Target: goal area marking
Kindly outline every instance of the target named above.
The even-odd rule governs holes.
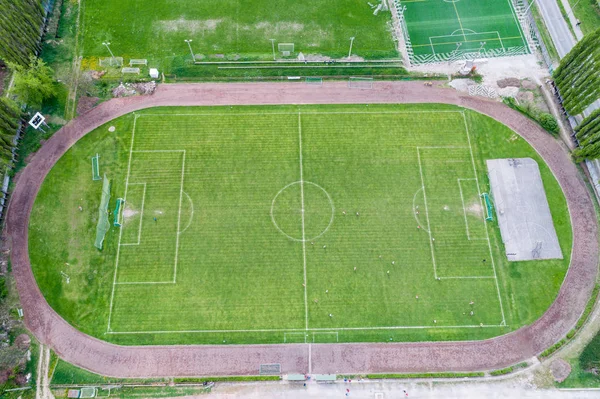
[[[487,241],[494,276],[439,276],[440,279],[494,279],[502,316],[502,322],[479,325],[417,325],[360,327],[312,328],[308,325],[308,309],[305,309],[305,328],[247,329],[199,329],[177,330],[121,331],[114,331],[111,326],[112,314],[115,307],[114,298],[117,285],[173,284],[177,283],[177,263],[179,247],[179,235],[186,231],[191,222],[187,223],[182,230],[181,215],[183,196],[186,195],[191,204],[193,215],[193,204],[189,195],[183,191],[185,176],[185,166],[186,150],[134,150],[134,145],[137,119],[141,116],[151,117],[170,116],[178,117],[185,116],[200,116],[233,115],[226,113],[180,114],[151,113],[142,115],[134,113],[134,118],[125,185],[124,199],[126,200],[129,186],[144,185],[142,204],[145,200],[146,188],[146,182],[130,182],[132,167],[132,159],[135,153],[170,152],[182,152],[182,160],[176,240],[174,270],[173,281],[141,282],[121,282],[117,281],[120,251],[120,246],[137,245],[141,242],[142,218],[141,214],[138,229],[138,239],[136,243],[128,243],[122,242],[123,228],[119,233],[112,290],[110,299],[108,323],[105,334],[171,334],[194,333],[230,333],[279,332],[284,333],[284,342],[291,341],[297,342],[300,335],[304,335],[304,342],[308,342],[311,332],[315,343],[315,334],[330,334],[336,336],[336,343],[339,339],[338,331],[349,331],[431,329],[441,328],[452,329],[487,328],[498,328],[507,327],[504,313],[487,224],[485,224],[486,238],[477,238]],[[478,194],[480,190],[470,136],[464,110],[458,111],[383,111],[367,112],[301,112],[308,115],[351,114],[410,114],[445,113],[459,113],[463,118],[468,145],[446,146],[417,146],[418,164],[421,175],[423,195],[426,196],[421,160],[420,149],[435,148],[468,148],[471,156],[472,165],[475,177],[466,179],[459,179],[459,188],[461,184],[460,180],[470,180],[476,182]],[[301,120],[301,113],[297,112],[270,113],[278,115],[297,115],[299,124],[298,129],[299,141],[302,141]],[[435,276],[438,277],[435,262],[433,248],[431,248]],[[265,115],[265,113],[244,113],[244,115]],[[300,146],[300,168],[302,168],[302,150]],[[463,196],[462,200],[466,223],[466,210]],[[305,288],[305,306],[307,303],[307,293]],[[302,171],[299,180],[303,182]],[[304,278],[305,284],[308,278],[305,274]],[[468,224],[466,224],[467,233],[469,236]],[[305,264],[303,273],[307,273]],[[428,208],[426,199],[424,207]],[[143,204],[141,213],[145,212]],[[430,220],[427,226],[430,231]]]

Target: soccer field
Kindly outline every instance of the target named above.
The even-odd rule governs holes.
[[[204,0],[154,0],[150,2],[139,0],[87,0],[82,3],[83,45],[84,57],[94,60],[111,55],[101,43],[110,42],[115,56],[123,57],[128,64],[130,58],[147,59],[152,66],[168,72],[192,60],[185,40],[192,40],[191,48],[199,61],[273,60],[273,49],[277,58],[284,56],[279,50],[279,44],[294,43],[294,49],[290,56],[296,58],[301,51],[305,56],[318,55],[339,58],[348,55],[351,37],[355,37],[353,45],[353,54],[369,59],[394,58],[397,54],[391,31],[391,15],[389,11],[376,12],[367,2],[352,0],[337,0],[326,2],[302,2],[287,0],[272,1],[260,0],[243,1],[237,0],[228,0],[216,3]],[[372,5],[378,5],[380,1],[372,1]],[[124,18],[114,18],[120,14]]]
[[[399,0],[397,6],[404,29],[408,32],[407,49],[412,63],[438,62],[461,58],[468,59],[509,55],[525,54],[530,52],[513,6],[510,0],[485,1],[473,0]]]
[[[183,343],[334,342],[406,340],[477,339],[503,334],[536,319],[553,301],[567,268],[572,240],[565,202],[556,181],[531,147],[504,126],[475,112],[448,106],[355,106],[157,108],[126,116],[112,122],[114,134],[105,125],[81,140],[53,167],[36,201],[30,224],[30,252],[35,275],[50,304],[73,325],[99,338],[120,343]],[[565,260],[508,263],[504,256],[496,222],[485,222],[485,209],[479,194],[489,191],[484,162],[486,158],[529,155],[539,163]],[[91,179],[91,156],[99,154],[100,173],[112,180],[111,211],[118,197],[126,200],[118,217],[122,227],[111,227],[101,253],[93,245],[102,183]]]

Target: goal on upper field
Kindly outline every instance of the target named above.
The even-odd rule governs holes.
[[[99,65],[102,67],[122,67],[123,65],[123,57],[110,57],[106,58],[100,58],[99,61]]]
[[[351,77],[350,77],[348,81],[348,88],[365,89],[372,89],[373,87],[373,78]]]
[[[290,56],[294,51],[294,43],[278,43],[278,51],[282,53],[282,56]]]

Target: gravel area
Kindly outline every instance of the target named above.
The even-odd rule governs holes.
[[[207,84],[184,84],[160,85],[154,95],[114,99],[103,103],[71,122],[53,135],[35,155],[21,174],[11,197],[6,224],[12,243],[11,260],[27,326],[41,342],[56,351],[66,361],[100,374],[118,377],[144,377],[257,374],[260,363],[281,363],[282,372],[330,373],[452,371],[490,370],[507,366],[531,358],[563,337],[574,325],[581,314],[591,293],[598,270],[598,246],[596,216],[590,194],[564,147],[529,119],[498,102],[472,97],[457,91],[436,86],[429,88],[418,82],[375,82],[373,90],[348,89],[346,82],[327,82],[319,87],[293,83]],[[545,159],[565,192],[573,226],[573,248],[570,268],[555,302],[539,320],[512,333],[485,341],[451,342],[335,344],[245,345],[233,346],[121,346],[107,343],[80,332],[66,322],[48,305],[35,282],[28,255],[28,220],[36,196],[47,173],[57,161],[79,138],[108,121],[132,111],[155,106],[265,104],[388,103],[450,103],[473,109],[499,120],[524,137]]]

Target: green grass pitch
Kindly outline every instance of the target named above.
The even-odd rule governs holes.
[[[295,43],[293,57],[302,51],[304,55],[315,54],[336,57],[348,56],[350,37],[355,37],[352,53],[369,59],[394,58],[397,54],[391,31],[391,13],[387,11],[373,15],[373,10],[366,2],[354,0],[344,0],[301,2],[290,0],[269,1],[265,0],[227,0],[217,3],[205,0],[154,0],[150,3],[142,0],[85,0],[82,10],[83,30],[83,49],[85,57],[110,57],[109,53],[102,43],[109,41],[116,56],[123,56],[126,62],[131,58],[146,58],[154,66],[167,71],[191,59],[185,39],[191,39],[193,51],[200,59],[216,61],[244,59],[272,60],[272,45],[270,39],[275,39],[275,50],[279,59],[283,56],[278,50],[278,43]],[[120,14],[124,18],[114,18]]]
[[[319,106],[156,108],[122,117],[82,138],[52,169],[35,202],[30,225],[30,253],[35,276],[49,303],[74,326],[101,339],[124,344],[400,341],[466,339],[480,339],[505,333],[537,319],[555,298],[568,266],[571,244],[570,225],[565,200],[556,181],[535,151],[505,126],[475,112],[445,105],[356,105],[352,106]],[[484,161],[488,158],[529,156],[538,160],[565,260],[507,263],[496,223],[484,222],[485,211],[479,194],[489,190]],[[93,248],[101,185],[90,178],[90,157],[100,153],[100,172],[113,180],[111,210],[117,197],[125,198],[121,228],[113,227],[106,237],[103,252]]]
[[[403,16],[410,40],[409,46],[412,52],[412,61],[417,63],[428,61],[444,61],[453,58],[456,54],[475,53],[479,58],[509,54],[510,55],[529,53],[527,44],[510,0],[487,1],[473,0],[400,0],[399,8]]]

